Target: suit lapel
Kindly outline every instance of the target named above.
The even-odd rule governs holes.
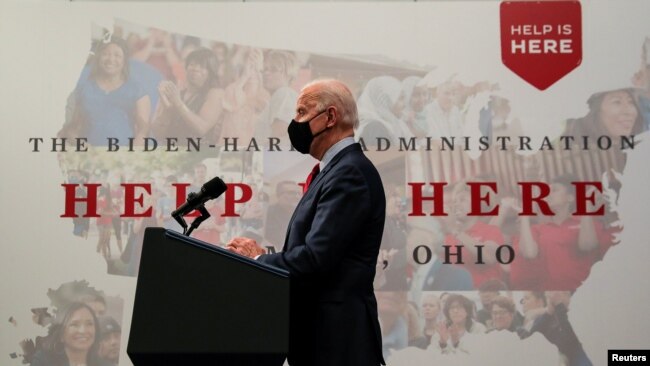
[[[314,187],[318,185],[318,184],[323,178],[342,158],[344,156],[349,152],[358,149],[360,149],[360,145],[357,143],[355,143],[349,146],[348,146],[339,152],[316,177],[311,183],[310,187]],[[306,196],[309,191],[304,195]]]
[[[283,246],[282,251],[286,251],[288,249],[287,244],[292,225],[296,215],[300,207],[306,199],[311,191],[312,195],[315,188],[323,178],[341,159],[345,155],[349,152],[355,150],[360,150],[360,146],[357,142],[351,145],[346,147],[338,153],[316,177],[311,183],[310,186],[311,189],[306,192],[301,198],[294,211],[288,225],[287,232],[285,236],[285,241]]]

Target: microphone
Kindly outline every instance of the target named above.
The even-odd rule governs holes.
[[[226,184],[219,177],[215,177],[202,186],[199,192],[191,192],[188,196],[187,201],[171,213],[171,216],[176,219],[181,218],[185,215],[201,206],[209,200],[215,199],[225,192],[227,188]]]

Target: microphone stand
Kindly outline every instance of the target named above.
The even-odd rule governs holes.
[[[183,216],[184,215],[179,214],[177,215],[172,215],[172,216],[181,226],[183,230],[183,234],[185,235],[187,231],[188,226]],[[187,199],[188,201],[197,195],[196,194],[195,192],[190,192],[188,195]]]
[[[177,215],[179,216],[173,216],[173,217],[181,226],[183,230],[183,234],[186,234],[187,228],[188,227],[182,215]]]
[[[186,233],[184,227],[184,235],[189,236],[200,224],[211,216],[209,212],[207,210],[204,205],[202,205],[196,208],[200,213],[201,215],[195,219],[194,219]]]

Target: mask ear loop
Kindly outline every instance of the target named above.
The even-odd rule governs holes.
[[[312,138],[316,138],[318,136],[322,134],[333,127],[333,125],[331,126],[329,126],[326,124],[325,128],[319,132],[315,134],[314,134]],[[330,114],[327,109],[322,112],[321,113],[321,114],[327,112],[326,114],[328,122],[330,119]],[[315,119],[317,116],[313,118],[312,119],[312,120]],[[311,120],[309,121],[310,123],[311,121]]]

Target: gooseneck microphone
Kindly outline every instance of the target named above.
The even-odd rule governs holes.
[[[183,228],[185,234],[188,235],[203,221],[209,217],[209,214],[203,205],[208,201],[217,198],[227,190],[227,186],[219,177],[215,177],[202,186],[199,192],[193,192],[189,193],[186,202],[184,203],[171,213],[171,215]],[[194,210],[199,210],[202,215],[194,220],[191,229],[186,233],[187,225],[182,217]]]

